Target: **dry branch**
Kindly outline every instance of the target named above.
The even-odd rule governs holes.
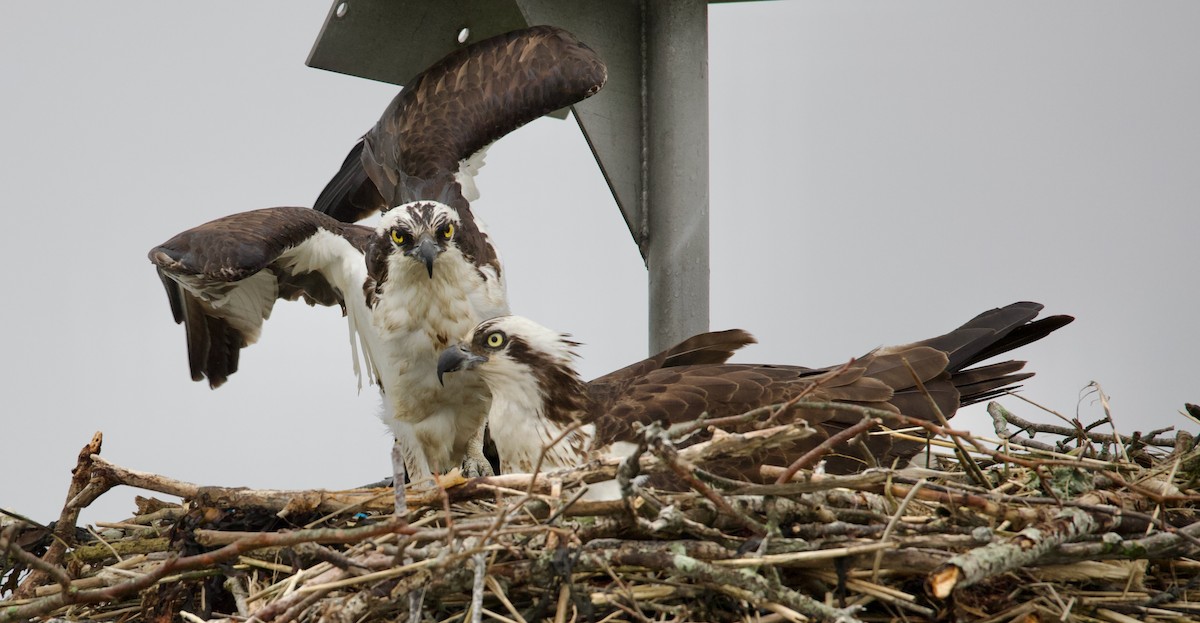
[[[54,540],[34,571],[28,575],[14,593],[14,597],[21,598],[30,596],[36,588],[49,578],[58,574],[50,570],[59,564],[68,547],[74,543],[74,532],[79,512],[93,500],[79,497],[87,488],[92,476],[92,457],[100,452],[103,439],[102,433],[98,431],[79,453],[76,466],[72,471],[72,477],[65,505],[58,520],[53,534]]]
[[[1027,528],[1011,538],[984,546],[954,557],[929,577],[928,586],[931,593],[938,598],[945,598],[958,587],[966,587],[1009,570],[1034,564],[1045,554],[1055,547],[1101,530],[1108,530],[1120,523],[1120,515],[1092,515],[1078,508],[1064,508],[1053,520],[1041,525]]]

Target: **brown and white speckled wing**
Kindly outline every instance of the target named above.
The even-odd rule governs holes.
[[[348,296],[363,299],[362,281],[366,273],[362,253],[373,232],[369,228],[341,223],[321,213],[304,208],[284,207],[257,210],[224,217],[182,232],[148,252],[165,287],[175,322],[186,325],[189,365],[193,380],[208,379],[210,386],[217,387],[237,370],[240,349],[255,342],[277,299],[295,300],[301,297],[311,305],[340,305],[346,313]]]
[[[462,188],[467,179],[482,162],[473,157],[502,136],[545,114],[575,103],[597,92],[607,79],[606,68],[596,53],[565,30],[550,26],[536,26],[499,35],[462,48],[422,72],[396,96],[376,124],[350,152],[339,171],[319,196],[314,208],[347,223],[412,200],[436,200],[461,210],[474,196],[473,190]]]

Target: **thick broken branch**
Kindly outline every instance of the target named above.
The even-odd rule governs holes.
[[[1064,508],[1052,521],[1027,528],[1011,538],[975,549],[955,557],[929,576],[927,583],[928,591],[935,597],[944,599],[957,588],[969,586],[982,580],[1016,568],[1034,564],[1044,555],[1057,546],[1097,532],[1115,530],[1121,523],[1123,516],[1117,513],[1093,515],[1079,508]]]

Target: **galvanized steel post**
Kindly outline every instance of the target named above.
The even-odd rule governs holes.
[[[657,352],[709,327],[709,211],[707,2],[703,0],[677,0],[670,2],[645,2],[645,16],[645,158],[644,181],[648,248],[646,257],[649,274],[649,335],[651,352]]]

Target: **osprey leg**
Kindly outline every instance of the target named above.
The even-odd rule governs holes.
[[[399,440],[394,440],[391,456],[393,469],[393,476],[395,503],[394,513],[397,518],[402,518],[407,519],[406,487],[405,486],[406,472],[404,454]]]
[[[480,426],[476,433],[471,440],[461,466],[462,476],[466,478],[488,477],[496,475],[484,452],[485,426]]]

